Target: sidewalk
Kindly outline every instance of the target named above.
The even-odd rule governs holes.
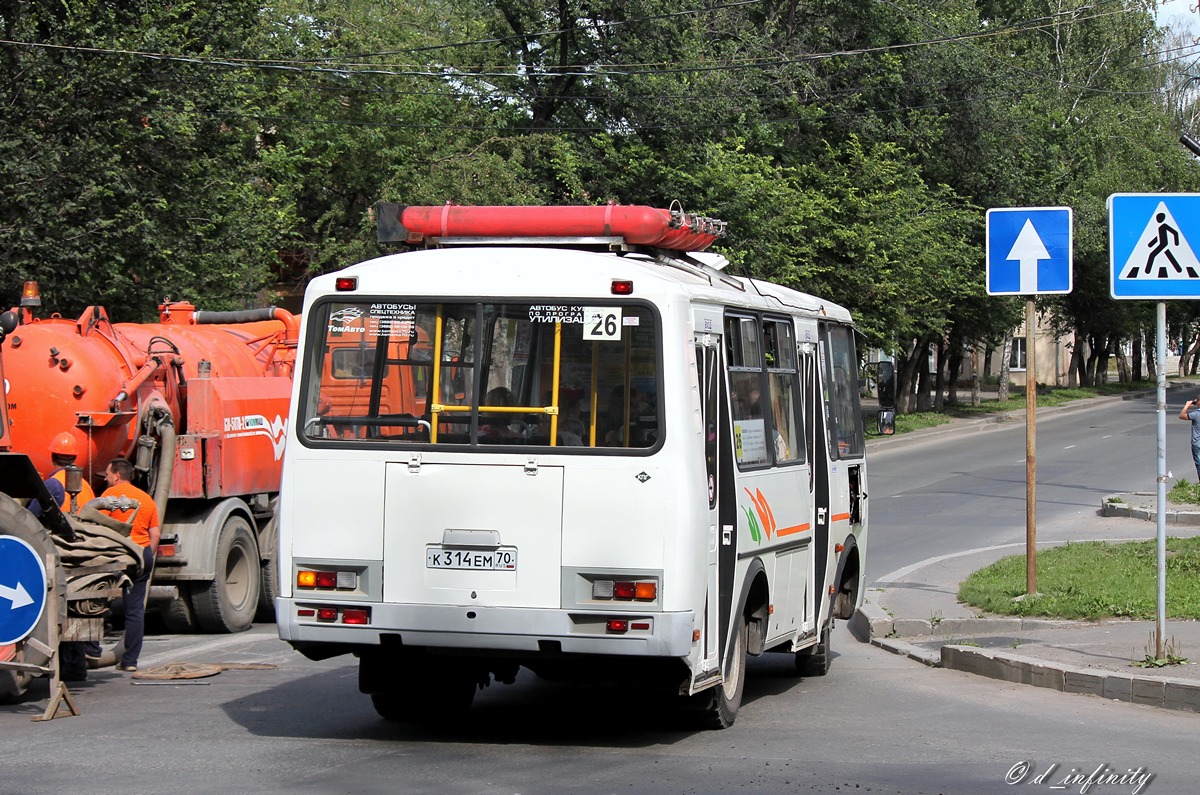
[[[958,585],[973,572],[1005,556],[1024,554],[1023,542],[933,558],[889,574],[869,586],[864,603],[850,622],[850,630],[861,640],[930,666],[958,670],[1007,681],[1171,709],[1200,711],[1200,621],[1166,621],[1162,638],[1166,649],[1190,660],[1187,664],[1143,669],[1132,664],[1156,653],[1155,621],[1117,620],[1098,622],[990,617],[957,601]],[[1154,537],[1154,495],[1122,495],[1127,510],[1114,510],[1106,497],[1095,513],[1079,523],[1079,539],[1094,538],[1098,521],[1106,538],[1115,541]],[[948,423],[942,426],[893,437],[872,439],[867,450],[929,441],[940,436],[996,429],[998,423],[1024,420],[1024,411]],[[1167,532],[1174,536],[1200,535],[1200,513],[1179,511]],[[1081,400],[1063,406],[1037,410],[1039,415],[1091,408],[1104,402],[1144,396],[1145,392],[1128,395]],[[1168,393],[1168,410],[1176,395],[1182,391],[1178,385]]]

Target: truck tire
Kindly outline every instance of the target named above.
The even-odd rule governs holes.
[[[179,596],[167,603],[160,611],[163,622],[167,630],[172,633],[179,634],[196,633],[199,629],[199,624],[192,606],[190,593],[181,590]]]
[[[35,638],[48,646],[50,639],[51,621],[65,622],[65,606],[66,580],[61,565],[57,563],[57,550],[47,531],[29,511],[7,495],[0,494],[0,534],[13,536],[29,544],[44,562],[47,553],[55,553],[55,571],[47,571],[48,581],[58,590],[59,616],[52,616],[48,604],[38,622],[26,638]],[[0,703],[6,703],[20,698],[26,693],[34,675],[29,673],[6,670],[0,670]],[[23,662],[38,665],[47,665],[49,658],[22,641],[18,642],[8,655],[6,661]]]
[[[259,622],[272,623],[276,620],[274,601],[279,594],[279,585],[276,560],[273,558],[264,562],[261,567],[261,577],[259,602],[255,618]]]
[[[257,609],[261,584],[258,550],[248,521],[239,514],[227,519],[221,531],[216,550],[215,570],[216,576],[212,582],[198,584],[192,594],[192,605],[202,631],[212,633],[230,633],[244,631],[251,627]]]

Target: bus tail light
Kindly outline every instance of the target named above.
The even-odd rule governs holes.
[[[340,570],[298,570],[296,577],[297,588],[323,590],[355,590],[358,586],[358,573],[354,571]]]
[[[618,581],[598,579],[592,582],[592,599],[632,601],[655,601],[657,597],[657,581],[653,580],[623,581]]]
[[[360,608],[329,606],[317,606],[313,607],[298,607],[297,616],[303,618],[315,618],[318,622],[327,623],[339,623],[347,625],[369,625],[371,621],[371,607]]]
[[[623,633],[629,630],[629,622],[624,619],[609,619],[606,624],[607,632],[618,633]]]

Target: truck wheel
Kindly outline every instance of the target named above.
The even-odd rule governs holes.
[[[259,558],[256,544],[248,522],[244,517],[235,515],[228,518],[224,525],[217,545],[215,565],[216,576],[211,583],[199,584],[192,594],[192,605],[202,631],[214,633],[229,633],[243,631],[251,627],[258,604],[260,584]]]
[[[801,676],[825,676],[831,668],[832,657],[831,650],[832,618],[822,630],[819,643],[814,646],[802,650],[796,653],[796,672]]]
[[[261,577],[259,601],[255,617],[256,621],[273,623],[276,619],[274,601],[279,594],[279,585],[276,560],[273,558],[263,563],[261,567]]]
[[[735,721],[743,695],[746,670],[748,631],[744,617],[738,616],[735,630],[734,641],[734,648],[730,650],[730,660],[723,684],[692,696],[693,704],[699,707],[699,720],[702,727],[712,729],[722,729],[730,727]]]
[[[37,623],[26,639],[34,638],[49,646],[51,621],[58,620],[60,627],[65,621],[65,609],[66,578],[58,561],[56,548],[47,531],[28,510],[7,495],[0,494],[0,534],[13,536],[29,544],[44,562],[46,553],[55,553],[55,570],[46,572],[51,584],[58,589],[59,616],[52,616],[47,605]],[[33,677],[30,673],[7,670],[0,670],[0,703],[6,703],[19,698],[25,694]],[[50,658],[31,647],[23,640],[13,646],[4,647],[6,660],[46,666]]]
[[[177,634],[196,633],[199,629],[199,624],[192,606],[190,594],[184,590],[180,590],[179,596],[167,603],[165,607],[161,608],[161,614],[164,624],[169,632]]]

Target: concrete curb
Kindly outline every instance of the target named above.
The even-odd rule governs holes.
[[[953,635],[1027,631],[1062,626],[1064,622],[1040,621],[1017,618],[973,619],[949,619],[933,624],[928,620],[896,619],[874,604],[865,601],[847,624],[856,637],[888,652],[909,658],[928,667],[955,670],[1013,683],[1044,687],[1062,692],[1090,694],[1103,698],[1168,709],[1200,712],[1200,682],[1171,678],[1111,672],[1099,669],[1079,668],[1002,651],[955,644],[944,644],[937,653],[899,639],[905,637],[935,634]]]
[[[1157,521],[1157,494],[1149,492],[1130,492],[1107,495],[1101,500],[1101,515],[1108,517],[1130,517],[1150,521]],[[1185,510],[1168,508],[1163,511],[1166,524],[1193,526],[1200,525],[1200,510]],[[1133,505],[1126,500],[1139,497],[1147,498],[1156,505],[1152,509]],[[1117,503],[1112,500],[1122,500]]]
[[[941,646],[941,667],[975,674],[1009,682],[1044,687],[1062,692],[1089,694],[1108,699],[1168,709],[1200,712],[1200,682],[1111,672],[1096,669],[1076,668],[1000,651],[956,645]]]
[[[895,618],[873,603],[865,601],[850,621],[850,629],[858,638],[871,642],[878,638],[898,638],[935,635],[951,636],[1025,632],[1071,626],[1071,622],[1022,618],[950,618],[934,620],[926,619],[903,619]]]

